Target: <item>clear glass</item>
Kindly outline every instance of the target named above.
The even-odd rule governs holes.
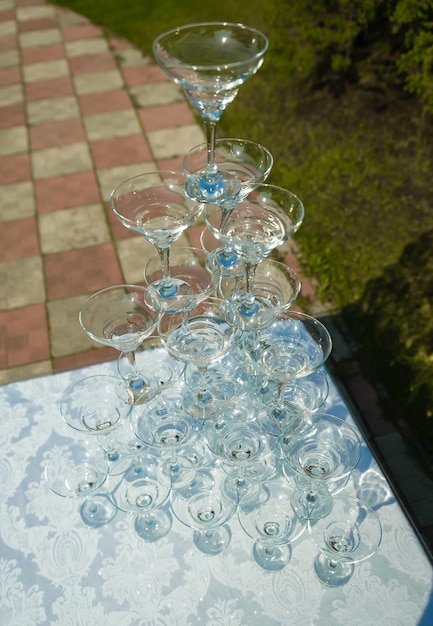
[[[360,500],[347,496],[336,496],[333,500],[333,506],[326,516],[314,523],[309,523],[309,528],[311,535],[320,551],[314,562],[314,572],[321,583],[329,587],[338,587],[347,583],[353,575],[354,565],[371,557],[379,548],[382,536],[382,529],[379,517],[372,509]]]
[[[185,185],[187,178],[186,173],[164,170],[160,170],[142,174],[126,180],[119,184],[112,192],[110,197],[111,205],[115,215],[125,227],[138,233],[155,246],[159,254],[162,277],[158,282],[153,284],[154,288],[158,290],[161,297],[169,299],[175,297],[179,289],[183,287],[183,282],[170,277],[170,249],[172,244],[179,239],[182,233],[195,222],[203,209],[203,205],[187,197],[185,193]]]
[[[217,125],[223,112],[237,95],[239,87],[261,67],[268,47],[268,41],[265,35],[257,30],[243,25],[224,22],[208,22],[184,25],[159,35],[153,43],[153,50],[156,61],[171,80],[182,87],[188,100],[199,112],[205,125],[207,141],[206,147],[207,163],[204,175],[196,177],[189,190],[190,196],[202,201],[233,196],[238,192],[240,187],[238,179],[223,171],[219,171],[215,155],[215,146]]]
[[[147,388],[149,383],[137,368],[135,354],[139,345],[157,329],[158,315],[146,304],[147,296],[147,288],[144,286],[125,284],[112,286],[97,292],[87,299],[82,306],[79,313],[79,321],[84,331],[96,342],[103,345],[113,347],[127,356],[129,366],[124,376],[129,394],[128,400],[132,403],[142,401],[144,388]]]

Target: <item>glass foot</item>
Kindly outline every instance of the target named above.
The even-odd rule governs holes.
[[[289,545],[285,544],[274,544],[258,540],[254,544],[253,551],[253,555],[256,562],[261,568],[267,571],[280,571],[289,563],[291,556],[291,549]]]
[[[86,499],[80,507],[80,513],[82,521],[89,527],[98,528],[110,522],[116,514],[117,510],[115,507],[106,495],[97,495]]]
[[[139,537],[145,541],[149,542],[153,542],[158,540],[165,536],[170,531],[172,524],[172,516],[167,512],[161,509],[157,509],[145,515],[138,515],[135,520],[134,527]]]
[[[229,202],[234,200],[239,194],[241,187],[241,182],[239,179],[227,172],[219,172],[215,175],[210,176],[203,170],[190,175],[185,185],[185,191],[188,196],[197,202]]]
[[[194,530],[193,537],[194,544],[202,553],[209,555],[215,555],[219,554],[229,545],[231,538],[231,532],[228,526],[220,526],[216,528],[203,531]]]
[[[300,519],[308,521],[312,521],[320,519],[328,515],[332,509],[333,504],[332,497],[328,492],[322,493],[299,489],[296,489],[292,497],[291,502],[292,507]]]
[[[351,578],[354,572],[354,564],[350,562],[344,562],[333,559],[322,553],[321,553],[314,559],[314,571],[316,576],[321,583],[329,587],[338,587],[347,583]]]

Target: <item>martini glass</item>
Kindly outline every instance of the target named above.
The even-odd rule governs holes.
[[[158,317],[146,303],[147,289],[143,286],[126,284],[114,286],[98,291],[86,300],[79,313],[79,321],[84,331],[96,342],[103,345],[110,346],[127,355],[129,368],[125,375],[125,383],[129,392],[129,402],[133,403],[148,400],[144,390],[149,387],[149,382],[142,375],[136,365],[135,353],[139,345],[154,332],[157,326]]]
[[[192,362],[197,368],[200,373],[198,380],[187,389],[183,397],[183,407],[186,412],[199,419],[207,419],[209,415],[208,411],[213,411],[217,402],[226,398],[224,388],[220,389],[218,385],[218,378],[211,377],[207,367],[222,358],[240,338],[239,332],[228,323],[225,316],[226,302],[220,298],[211,297],[198,304],[189,311],[163,316],[158,324],[158,331],[163,343],[172,355],[186,363]]]
[[[250,336],[245,338],[245,345],[247,357],[253,359],[259,369],[270,381],[274,381],[277,386],[277,393],[275,399],[269,405],[269,417],[270,421],[269,428],[272,422],[280,432],[293,428],[293,420],[298,421],[297,413],[293,411],[293,406],[290,402],[290,397],[285,394],[286,386],[290,383],[309,376],[321,367],[329,357],[332,349],[332,340],[328,330],[320,320],[303,312],[289,310],[280,312],[276,317],[275,321],[256,337]]]
[[[226,524],[236,512],[236,503],[225,495],[222,485],[224,474],[218,466],[211,468],[198,469],[192,482],[182,490],[172,492],[171,499],[171,504],[173,512],[180,522],[194,530],[193,541],[196,547],[202,552],[208,555],[220,554],[230,541],[231,537],[230,531]]]
[[[215,154],[215,145],[217,124],[224,110],[236,97],[239,87],[261,67],[269,44],[266,36],[257,30],[243,25],[224,22],[210,22],[184,25],[159,35],[153,43],[153,50],[156,61],[171,80],[182,87],[190,103],[199,111],[205,126],[207,141],[206,149],[207,161],[205,171],[190,177],[187,184],[189,196],[204,202],[222,198],[234,197],[240,189],[239,180],[228,172],[219,170]]]
[[[228,173],[234,178],[238,179],[240,184],[240,191],[235,197],[223,198],[217,201],[222,210],[222,223],[219,228],[223,229],[224,223],[232,209],[254,189],[260,184],[264,183],[270,172],[273,164],[273,158],[270,152],[263,146],[255,142],[236,138],[228,138],[215,141],[215,156],[219,171]],[[226,243],[224,246],[207,252],[207,262],[211,270],[217,275],[231,276],[243,271],[243,263],[232,246]],[[207,164],[207,144],[202,144],[191,149],[183,158],[183,168],[190,178],[205,175]],[[207,243],[202,240],[202,244],[206,250]]]
[[[262,184],[248,194],[246,198],[237,204],[233,210],[225,217],[221,208],[218,204],[207,204],[204,213],[206,223],[214,235],[225,244],[231,245],[236,252],[241,256],[245,264],[245,278],[246,282],[245,295],[236,302],[235,307],[239,314],[246,318],[254,316],[261,310],[262,304],[254,295],[253,288],[256,268],[273,250],[284,243],[296,233],[304,219],[304,206],[297,196],[285,189],[272,185]]]
[[[332,493],[334,486],[338,485],[348,477],[360,459],[361,451],[361,443],[356,431],[343,420],[331,414],[314,413],[307,418],[300,433],[282,446],[283,455],[293,472],[294,483],[296,487],[292,499],[292,505],[299,518],[307,520],[317,520],[327,515],[332,508],[333,497]]]
[[[125,227],[140,234],[148,241],[154,245],[158,252],[162,275],[153,285],[161,298],[170,299],[190,290],[188,283],[170,276],[170,249],[172,245],[190,225],[194,223],[204,207],[186,196],[184,187],[188,177],[185,173],[161,170],[142,174],[126,180],[118,185],[111,193],[111,205],[116,216]]]
[[[347,496],[338,496],[333,499],[333,505],[328,514],[318,521],[309,523],[310,533],[319,550],[318,554],[314,562],[314,572],[321,583],[329,587],[338,587],[347,583],[353,575],[355,564],[371,557],[379,548],[382,536],[382,529],[379,517],[370,507],[358,499]]]
[[[110,479],[110,496],[117,509],[135,515],[134,527],[137,533],[143,540],[151,542],[156,541],[166,535],[170,531],[172,518],[162,507],[171,493],[171,480],[160,457],[154,454],[146,453],[137,457],[123,476],[115,481]]]
[[[242,502],[238,509],[238,517],[243,530],[254,540],[253,555],[258,565],[267,571],[279,571],[287,565],[291,556],[291,544],[300,537],[306,528],[306,524],[298,518],[290,505],[290,501],[293,491],[289,485],[279,481],[266,482],[265,488],[269,493],[269,497],[265,503],[261,502],[253,506],[243,507]]]

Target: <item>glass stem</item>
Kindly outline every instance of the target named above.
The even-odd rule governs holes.
[[[207,149],[207,159],[206,178],[211,181],[212,181],[216,178],[218,170],[216,162],[215,151],[216,134],[217,124],[216,122],[206,118],[204,121],[206,133]]]
[[[166,247],[164,248],[158,248],[158,253],[160,258],[161,268],[163,279],[167,279],[170,275],[169,262],[170,247]]]
[[[249,294],[252,298],[252,292],[255,276],[256,269],[256,265],[248,262],[247,263],[246,261],[245,266],[246,289],[248,296]]]

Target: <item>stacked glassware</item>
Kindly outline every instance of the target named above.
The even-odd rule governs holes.
[[[234,138],[215,140],[216,126],[223,111],[235,97],[241,84],[260,68],[269,43],[262,33],[239,24],[207,23],[184,26],[159,36],[153,45],[157,62],[173,81],[182,86],[188,99],[201,113],[207,132],[207,143],[193,148],[183,157],[184,172],[154,171],[122,182],[111,193],[111,206],[118,220],[153,244],[158,252],[145,266],[143,285],[116,285],[95,293],[83,305],[78,318],[84,331],[98,343],[118,349],[118,376],[92,376],[70,386],[61,399],[61,417],[81,438],[70,446],[53,451],[44,473],[51,489],[63,497],[79,498],[82,521],[95,528],[110,522],[119,510],[135,516],[135,530],[144,541],[155,541],[169,532],[174,516],[193,530],[194,545],[207,554],[219,554],[230,542],[229,520],[236,517],[251,540],[254,559],[265,570],[277,571],[289,563],[292,543],[308,528],[319,551],[313,569],[322,583],[335,586],[349,581],[354,563],[369,557],[380,546],[381,528],[376,514],[360,501],[341,494],[360,458],[361,444],[356,432],[340,418],[320,411],[329,391],[323,367],[333,347],[330,334],[320,320],[291,308],[301,290],[300,280],[292,268],[268,256],[297,232],[304,218],[303,202],[287,189],[265,183],[274,161],[268,150],[255,142]],[[198,219],[205,221],[200,249],[170,247]]]

